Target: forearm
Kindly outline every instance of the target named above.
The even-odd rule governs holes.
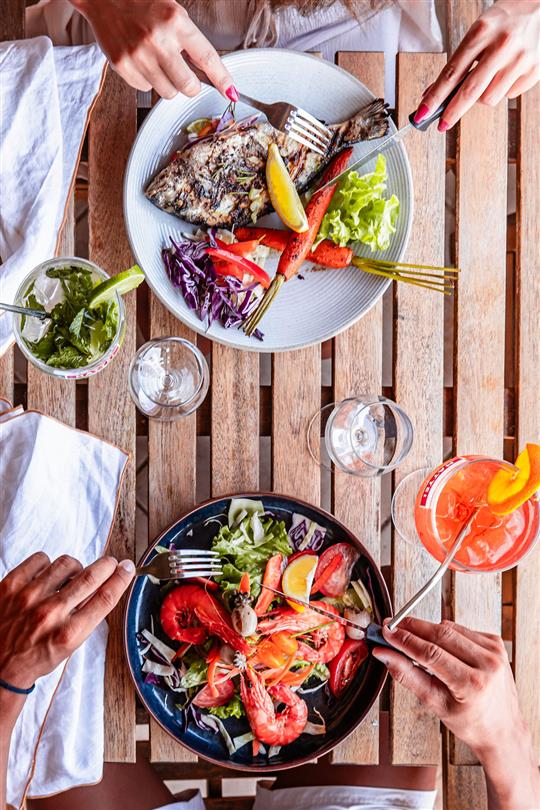
[[[519,728],[510,729],[508,741],[500,741],[496,747],[490,746],[476,752],[485,772],[489,810],[534,810],[540,807],[540,775],[529,731],[523,723]]]
[[[16,721],[23,707],[25,699],[25,695],[18,695],[7,691],[0,687],[0,808],[3,810],[6,804],[6,783],[8,759],[12,732]]]

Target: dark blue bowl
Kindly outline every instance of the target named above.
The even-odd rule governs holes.
[[[246,771],[265,772],[287,768],[303,764],[328,752],[346,737],[359,725],[382,690],[387,674],[384,666],[370,655],[357,674],[353,683],[339,702],[329,696],[324,688],[305,697],[310,708],[310,718],[315,719],[312,708],[317,708],[325,718],[328,732],[323,736],[301,735],[295,742],[285,746],[269,761],[265,754],[254,758],[249,744],[230,757],[220,734],[198,728],[185,712],[174,707],[178,694],[144,683],[137,633],[145,628],[149,629],[153,616],[156,635],[171,643],[159,626],[159,615],[162,598],[159,588],[146,577],[139,577],[134,582],[129,593],[125,617],[125,646],[129,667],[140,698],[153,717],[170,735],[199,756],[224,767]],[[392,614],[390,598],[382,574],[363,545],[346,527],[325,511],[293,498],[275,494],[245,493],[233,497],[252,498],[262,501],[266,509],[274,513],[289,526],[294,512],[303,514],[327,529],[325,547],[343,541],[352,543],[361,553],[353,574],[370,583],[376,621]],[[204,524],[210,518],[224,515],[228,509],[230,496],[206,502],[184,516],[163,533],[148,549],[139,564],[145,564],[153,558],[157,544],[168,547],[173,538],[177,547],[208,548],[218,529],[216,523]],[[249,731],[248,721],[244,718],[226,720],[226,727],[232,738]]]

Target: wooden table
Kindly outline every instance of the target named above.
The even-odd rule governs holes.
[[[446,140],[434,128],[425,134],[411,133],[406,144],[413,171],[415,218],[407,257],[418,262],[443,264],[445,231],[450,229],[455,261],[462,271],[456,296],[447,306],[440,296],[397,284],[359,323],[327,344],[271,357],[208,344],[176,320],[145,287],[127,298],[128,324],[123,352],[104,372],[88,381],[61,383],[26,365],[11,351],[0,360],[0,394],[89,430],[131,451],[132,458],[123,488],[110,551],[120,557],[135,556],[136,523],[143,545],[202,497],[265,487],[327,506],[359,535],[377,561],[385,565],[395,604],[401,605],[433,570],[425,554],[389,535],[388,512],[389,492],[408,472],[454,453],[482,452],[513,460],[526,441],[540,438],[540,374],[538,233],[540,88],[535,88],[508,111],[504,103],[494,110],[477,106]],[[450,576],[442,591],[432,592],[417,614],[437,621],[442,611],[472,628],[505,634],[523,707],[540,755],[540,708],[535,684],[540,653],[540,552],[539,548],[520,567],[502,575]],[[382,391],[399,402],[413,419],[416,436],[411,454],[392,480],[355,480],[343,475],[323,480],[306,447],[306,423],[321,404],[356,393]],[[89,257],[112,273],[133,263],[122,220],[122,185],[124,168],[138,125],[148,110],[138,108],[137,94],[110,71],[89,128],[87,159],[89,182],[77,184],[77,201],[88,198]],[[390,711],[392,761],[397,764],[443,764],[446,807],[456,810],[485,807],[483,775],[468,749],[442,732],[439,723],[399,686],[391,685],[356,732],[332,752],[332,763],[377,763],[379,747],[379,713],[382,706]],[[211,391],[199,413],[174,424],[149,423],[136,413],[127,391],[126,373],[136,347],[147,338],[173,334],[199,342],[211,364]],[[124,659],[121,634],[122,610],[112,616],[106,684],[106,760],[134,762],[136,751],[136,721],[148,722],[137,702]],[[139,743],[167,779],[208,779],[210,806],[241,807],[240,799],[221,800],[221,778],[233,774],[198,761],[150,720],[150,743]],[[398,59],[396,122],[402,126],[424,88],[445,62],[444,54],[401,54]],[[340,53],[337,62],[378,94],[383,94],[384,57],[379,53]],[[449,42],[453,48],[482,8],[477,0],[455,0],[448,4]],[[2,38],[22,37],[21,0],[9,0]],[[454,198],[445,170],[455,171],[456,228],[445,222],[445,195]],[[507,216],[507,171],[517,176],[517,215]],[[62,253],[74,254],[74,200],[63,235]],[[148,508],[137,509],[137,485],[148,487]]]

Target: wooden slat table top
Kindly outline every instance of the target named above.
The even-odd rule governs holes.
[[[427,576],[431,563],[397,538],[383,541],[381,521],[387,514],[387,482],[324,476],[309,454],[306,439],[307,422],[322,404],[360,393],[384,393],[400,402],[412,417],[417,434],[412,454],[392,482],[396,485],[409,470],[439,461],[443,452],[484,452],[512,458],[518,447],[540,436],[540,411],[536,403],[540,386],[538,311],[540,307],[540,287],[537,262],[540,173],[536,143],[540,120],[540,93],[538,88],[518,101],[518,153],[514,158],[518,180],[515,252],[509,264],[511,310],[505,307],[506,253],[512,246],[506,235],[507,109],[474,109],[460,125],[456,153],[450,137],[448,165],[455,166],[457,181],[456,259],[462,270],[453,316],[433,294],[401,286],[387,294],[384,317],[382,300],[355,326],[326,345],[268,357],[207,344],[180,323],[147,290],[128,297],[128,326],[123,351],[111,366],[88,383],[60,386],[17,360],[17,381],[11,351],[0,360],[0,394],[53,414],[118,443],[132,453],[110,549],[117,556],[135,556],[136,502],[136,467],[147,449],[148,503],[144,538],[151,539],[202,497],[265,488],[326,505],[358,534],[380,565],[392,564],[391,591],[396,604],[404,602]],[[113,272],[132,263],[123,224],[121,191],[124,165],[137,129],[136,95],[111,71],[92,119],[89,135],[89,250],[91,258]],[[501,583],[500,576],[454,577],[450,606],[456,619],[485,630],[499,630],[502,604],[514,611],[508,634],[520,698],[540,755],[540,710],[535,682],[540,645],[540,554],[540,549]],[[148,338],[175,334],[199,343],[212,368],[209,398],[199,413],[177,423],[161,424],[138,418],[127,391],[127,370],[136,346]],[[444,257],[445,140],[433,130],[421,135],[413,133],[406,144],[413,171],[416,211],[408,259],[441,263]],[[111,619],[106,688],[106,760],[135,760],[136,702],[123,657],[121,611]],[[396,764],[423,764],[441,762],[440,726],[404,691],[394,687],[382,697],[390,705],[392,755]],[[465,746],[446,740],[446,806],[452,810],[485,807],[483,776]],[[146,752],[166,778],[209,778],[213,791],[227,772],[198,761],[152,722]],[[403,123],[422,90],[444,62],[442,54],[401,54],[398,61],[397,121]],[[334,751],[331,762],[378,762],[378,702],[360,729]],[[379,95],[383,92],[383,54],[343,53],[337,61]],[[451,44],[455,45],[483,4],[478,0],[457,0],[449,5]],[[21,0],[11,0],[1,25],[5,38],[22,36]],[[423,615],[436,620],[442,608],[439,592],[420,608]],[[71,254],[74,243],[74,208],[72,202],[62,248]],[[454,346],[444,345],[444,334],[453,321]],[[220,800],[224,809],[240,806],[237,800]],[[486,187],[489,191],[490,213],[485,212]]]

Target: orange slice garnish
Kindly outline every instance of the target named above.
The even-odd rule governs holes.
[[[532,444],[527,444],[525,448],[519,455],[515,463],[515,470],[500,469],[489,484],[487,495],[488,505],[495,514],[500,515],[510,514],[528,500],[540,487],[540,445]]]

